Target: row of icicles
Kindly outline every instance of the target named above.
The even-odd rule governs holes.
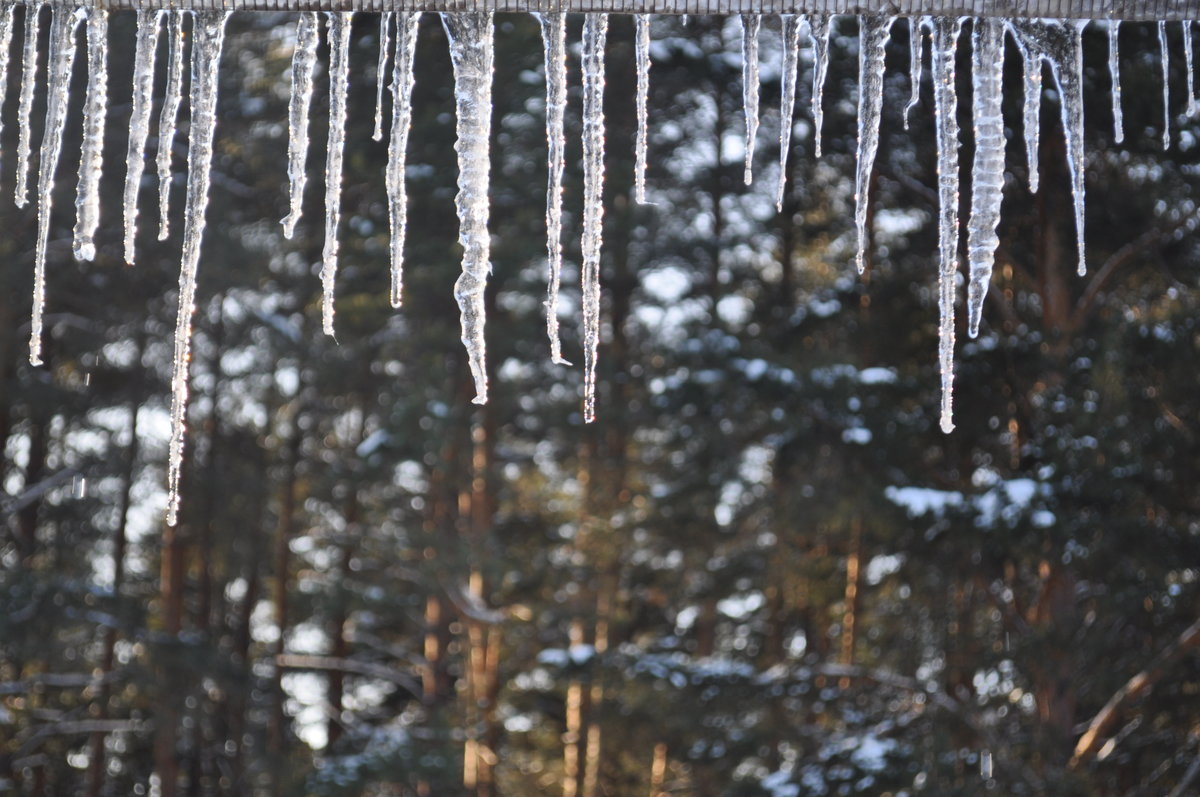
[[[123,200],[125,259],[134,263],[137,203],[152,112],[156,54],[162,29],[168,38],[166,90],[158,121],[159,240],[168,237],[172,147],[181,100],[186,14],[192,15],[191,104],[186,200],[172,383],[168,524],[176,523],[184,441],[192,320],[216,119],[217,79],[227,11],[139,10],[137,16],[132,105]],[[1049,64],[1059,90],[1073,193],[1080,273],[1084,273],[1083,219],[1084,195],[1081,21],[977,19],[972,23],[972,106],[975,146],[967,237],[969,334],[976,336],[992,269],[1003,188],[1004,130],[1001,112],[1004,36],[1012,36],[1024,60],[1024,125],[1031,189],[1038,190],[1037,151],[1043,61]],[[461,275],[454,288],[478,404],[487,401],[484,329],[484,292],[490,268],[488,225],[493,34],[492,13],[441,14],[449,40],[455,82],[458,177],[457,210],[463,254]],[[30,363],[40,365],[47,244],[52,195],[79,26],[86,26],[88,72],[73,247],[77,259],[94,258],[107,100],[107,12],[98,8],[51,8],[46,121],[41,144]],[[961,18],[910,18],[912,96],[904,119],[919,100],[923,40],[930,38],[938,152],[941,428],[952,431],[959,174],[955,58]],[[584,207],[581,266],[586,422],[595,418],[595,377],[599,338],[604,131],[603,102],[607,14],[586,13],[582,33]],[[384,97],[390,59],[392,108],[386,180],[391,238],[391,304],[400,307],[406,218],[405,155],[410,123],[419,12],[384,12],[381,17],[374,139],[382,140]],[[553,362],[563,364],[556,311],[562,261],[561,230],[567,68],[564,13],[537,14],[543,36],[547,90],[548,187],[546,212],[548,269],[547,328]],[[330,91],[322,277],[324,331],[332,336],[352,12],[328,13]],[[885,50],[894,18],[886,15],[859,16],[858,156],[856,174],[857,268],[864,270],[868,181],[878,146]],[[319,36],[319,13],[303,12],[297,21],[289,114],[289,213],[282,221],[285,237],[291,237],[299,220],[307,175],[308,125]],[[816,155],[821,153],[822,91],[829,60],[830,14],[784,15],[780,163],[775,202],[782,205],[802,34],[807,26],[815,65],[812,96]],[[31,148],[29,123],[38,71],[39,5],[26,6],[15,202],[26,205]],[[742,15],[743,94],[746,120],[745,181],[749,185],[758,120],[760,15]],[[651,18],[635,16],[637,92],[635,200],[644,203]],[[15,2],[0,2],[0,100],[5,95]],[[1122,140],[1116,21],[1108,23],[1116,141]],[[1190,23],[1183,24],[1190,114],[1196,112]],[[1159,22],[1166,106],[1167,43],[1165,23]],[[1164,146],[1169,145],[1169,110],[1164,128]]]

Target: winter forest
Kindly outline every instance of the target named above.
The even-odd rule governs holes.
[[[808,795],[1193,795],[1200,789],[1200,129],[1191,22],[1053,23],[839,16],[710,16],[101,12],[0,3],[0,795],[360,795],[804,797]]]

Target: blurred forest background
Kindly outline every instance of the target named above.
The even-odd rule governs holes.
[[[306,214],[293,241],[284,241],[286,125],[294,15],[235,14],[225,47],[213,191],[201,265],[182,523],[163,524],[169,377],[181,223],[166,242],[155,242],[152,168],[143,184],[138,266],[122,264],[119,205],[129,108],[133,16],[113,15],[104,217],[96,262],[79,265],[69,254],[81,110],[70,111],[51,237],[46,368],[26,365],[35,211],[0,202],[0,729],[0,792],[21,795],[745,795],[1195,795],[1200,778],[1200,288],[1200,121],[1187,118],[1180,25],[1170,24],[1173,147],[1161,150],[1161,78],[1154,24],[1121,27],[1126,144],[1113,145],[1104,26],[1086,30],[1088,276],[1079,279],[1058,107],[1047,72],[1039,194],[1027,192],[1017,51],[1007,52],[1009,167],[998,261],[980,338],[959,337],[955,433],[938,431],[936,177],[930,71],[907,132],[900,113],[909,93],[906,22],[892,29],[867,276],[854,273],[852,216],[857,74],[855,20],[836,20],[822,160],[814,160],[806,43],[784,211],[774,212],[780,80],[779,20],[766,19],[762,36],[763,116],[754,186],[742,185],[740,24],[737,19],[655,19],[648,207],[631,202],[635,122],[632,19],[614,15],[608,47],[608,141],[599,422],[582,425],[577,271],[580,210],[578,49],[571,51],[564,316],[565,367],[551,366],[543,328],[545,163],[542,45],[532,17],[497,15],[492,213],[494,272],[487,296],[491,403],[474,407],[452,290],[458,267],[451,70],[438,17],[422,18],[408,176],[410,200],[405,307],[389,308],[383,142],[372,142],[379,16],[359,14],[354,39],[336,342],[320,334],[319,283],[327,95],[323,66],[314,103]],[[971,159],[968,25],[959,44],[964,177]],[[11,192],[17,122],[14,77],[5,100],[3,192]],[[185,143],[180,136],[174,207],[181,210]]]

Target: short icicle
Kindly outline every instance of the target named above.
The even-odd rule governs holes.
[[[783,30],[783,59],[781,89],[780,124],[779,138],[780,148],[780,168],[776,191],[776,210],[781,212],[786,187],[788,158],[791,144],[801,31],[804,18],[798,15],[785,15],[782,20]]]
[[[1195,74],[1192,29],[1192,22],[1184,19],[1181,23],[1185,56],[1187,99],[1186,111],[1189,117],[1195,116],[1197,112],[1197,104],[1195,92]]]
[[[441,17],[448,36],[455,83],[456,123],[455,149],[458,162],[458,190],[456,207],[460,225],[459,240],[463,248],[462,272],[454,287],[454,294],[461,312],[461,332],[476,390],[475,404],[484,404],[487,400],[488,382],[486,365],[485,318],[484,293],[491,268],[489,230],[490,141],[494,52],[493,14],[489,12],[444,13]]]
[[[289,103],[289,134],[288,157],[289,193],[289,213],[282,221],[284,238],[291,239],[302,212],[303,195],[307,177],[307,157],[309,144],[308,123],[314,83],[314,74],[319,36],[319,12],[302,12],[297,23],[296,40],[291,69],[291,93]]]
[[[1171,122],[1169,84],[1169,52],[1166,25],[1166,21],[1158,21],[1157,26],[1158,38],[1160,49],[1160,58],[1162,82],[1163,119],[1162,145],[1164,150],[1169,149],[1171,140],[1170,124]]]
[[[975,144],[967,243],[969,267],[968,298],[968,332],[972,338],[978,335],[984,301],[988,290],[993,269],[995,251],[999,243],[997,231],[1003,194],[1005,143],[1002,113],[1003,43],[1003,22],[990,18],[976,18],[973,23],[971,68],[973,88],[972,107]]]
[[[88,78],[84,108],[83,131],[76,202],[77,218],[73,233],[73,252],[76,259],[91,261],[95,255],[94,235],[98,227],[100,211],[99,194],[99,181],[102,173],[105,124],[107,112],[107,49],[108,11],[93,8],[87,11]]]
[[[910,78],[910,98],[904,110],[904,129],[909,130],[909,121],[911,112],[919,102],[923,68],[922,56],[923,42],[922,18],[912,16],[909,20]]]
[[[829,38],[832,15],[819,13],[808,16],[808,21],[813,48],[814,72],[811,100],[814,123],[815,157],[820,158],[822,154],[823,106],[823,92],[829,65]]]
[[[562,356],[558,317],[558,305],[562,260],[562,203],[565,142],[564,129],[564,116],[567,99],[567,68],[565,42],[566,16],[564,12],[551,12],[539,15],[543,41],[546,82],[546,129],[548,156],[546,215],[548,272],[547,298],[545,302],[547,327],[552,363],[570,365]],[[645,100],[642,91],[640,37],[637,44],[638,60],[638,141],[637,166],[635,170],[635,192],[644,191],[644,144],[643,133]],[[636,201],[644,202],[644,193],[638,193]],[[640,15],[635,18],[639,27],[644,18]],[[641,26],[636,35],[641,36]]]
[[[171,417],[172,429],[169,447],[167,524],[176,525],[179,506],[187,407],[191,338],[195,299],[197,270],[205,223],[214,135],[217,118],[218,69],[228,11],[196,11],[193,16],[191,112],[188,158],[188,173],[176,328],[174,340]]]
[[[600,256],[602,240],[605,122],[603,108],[605,77],[605,53],[608,24],[607,14],[589,12],[584,19],[581,64],[583,76],[583,139],[584,207],[582,245],[582,290],[585,370],[584,421],[588,423],[595,421],[595,394],[600,325]]]
[[[743,31],[742,44],[742,66],[743,100],[745,119],[745,155],[744,184],[751,185],[753,178],[753,158],[759,120],[759,99],[760,93],[758,40],[761,24],[761,16],[757,14],[741,14],[741,22]]]
[[[10,0],[3,0],[0,4],[0,97],[5,97],[7,93],[9,61],[13,28],[15,3]],[[0,117],[0,134],[3,130],[3,121]]]
[[[23,121],[19,126],[15,202],[18,207],[25,207],[28,201],[28,177],[32,127],[28,122],[32,117],[33,104],[38,72],[38,42],[40,27],[39,17],[42,5],[38,4],[25,5],[25,35],[23,46],[22,79],[19,98],[18,119]]]
[[[888,41],[892,18],[882,14],[860,16],[858,127],[857,159],[855,187],[857,242],[856,267],[861,275],[866,269],[867,228],[869,186],[879,141],[879,128],[881,114],[885,48]]]
[[[397,33],[391,89],[393,98],[391,132],[389,143],[386,177],[391,238],[390,245],[390,268],[391,274],[390,301],[393,308],[401,307],[403,288],[403,256],[406,237],[407,215],[407,196],[405,178],[407,143],[412,119],[412,94],[415,81],[414,62],[420,12],[396,12]]]
[[[126,175],[123,198],[124,240],[124,256],[127,264],[134,264],[138,194],[145,165],[144,158],[145,145],[148,138],[153,99],[154,65],[158,39],[160,21],[166,12],[139,8],[137,12],[137,28],[134,61],[132,105],[126,161]]]
[[[1119,20],[1109,20],[1108,25],[1108,65],[1111,83],[1111,96],[1114,133],[1114,139],[1116,143],[1121,143],[1124,139],[1119,60],[1119,29],[1121,24]]]
[[[72,68],[75,54],[75,32],[83,16],[83,12],[64,6],[52,8],[48,71],[48,96],[43,140],[41,144],[38,183],[37,231],[29,360],[33,366],[41,365],[43,314],[45,299],[45,265],[55,177],[61,151],[63,127],[65,123]]]
[[[939,249],[940,263],[938,279],[939,307],[939,363],[941,378],[941,403],[940,428],[947,434],[953,430],[953,396],[955,341],[955,304],[957,288],[959,228],[959,133],[955,68],[957,43],[962,23],[961,18],[940,17],[934,20],[934,35],[932,53],[938,161],[939,228]]]
[[[635,17],[635,60],[637,92],[636,98],[637,125],[635,151],[635,201],[640,204],[645,204],[645,176],[647,161],[648,126],[647,113],[649,86],[649,73],[651,64],[650,51],[650,15],[638,13]]]
[[[171,10],[168,19],[169,56],[166,87],[159,120],[156,166],[159,186],[159,222],[158,241],[166,240],[169,236],[169,212],[172,175],[172,158],[178,114],[182,96],[184,37],[183,24],[185,12],[181,10]]]
[[[379,42],[379,51],[376,78],[376,99],[374,128],[372,136],[373,141],[381,141],[383,136],[383,113],[384,91],[386,81],[388,53],[391,47],[390,34],[392,24],[393,12],[382,12],[380,17]]]
[[[1040,129],[1040,111],[1043,88],[1042,77],[1042,59],[1040,55],[1031,51],[1017,38],[1017,44],[1022,57],[1024,90],[1023,107],[1023,126],[1028,172],[1028,180],[1031,193],[1037,193],[1040,186],[1039,153]]]
[[[330,70],[330,93],[327,156],[325,175],[326,190],[325,211],[325,237],[322,255],[321,281],[322,285],[322,324],[325,335],[334,336],[334,298],[336,274],[338,266],[340,210],[349,73],[350,37],[353,12],[333,12],[329,14]]]

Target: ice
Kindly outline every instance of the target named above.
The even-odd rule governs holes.
[[[458,192],[455,202],[460,225],[459,239],[463,249],[462,272],[454,287],[454,294],[461,313],[461,337],[468,354],[469,364],[476,388],[475,404],[487,403],[487,387],[484,292],[491,268],[489,230],[490,141],[494,50],[493,16],[491,12],[442,13],[442,20],[448,36],[455,83],[456,125],[455,149],[458,159]]]
[[[391,45],[390,40],[390,33],[392,22],[393,12],[382,12],[380,18],[379,43],[379,51],[376,78],[376,99],[374,128],[372,136],[373,140],[378,141],[382,140],[383,134],[383,113],[384,89],[386,80],[388,53]]]
[[[645,176],[647,156],[647,141],[648,137],[647,110],[649,86],[650,54],[650,16],[645,14],[637,14],[635,18],[635,49],[637,93],[636,97],[637,125],[635,153],[635,201],[640,204],[645,204]]]
[[[318,12],[302,12],[299,18],[296,31],[296,40],[291,70],[291,94],[289,104],[289,158],[288,163],[289,185],[289,214],[281,221],[285,238],[292,238],[296,225],[302,214],[303,195],[307,177],[306,165],[309,142],[308,127],[309,112],[313,93],[313,77],[319,37],[319,21]]]
[[[1197,108],[1195,89],[1194,60],[1192,34],[1192,21],[1181,21],[1185,56],[1187,99],[1186,111],[1189,117],[1197,114]]]
[[[959,219],[959,133],[955,69],[957,42],[962,22],[961,18],[943,18],[934,19],[934,36],[932,54],[938,159],[939,224],[939,362],[941,377],[941,410],[940,427],[947,434],[953,430],[953,400],[956,292],[958,265]]]
[[[195,11],[193,15],[191,114],[188,157],[188,173],[172,378],[171,437],[169,447],[167,524],[175,525],[179,508],[190,360],[191,323],[194,310],[197,268],[205,223],[216,116],[218,69],[228,11]]]
[[[349,72],[350,37],[353,12],[331,12],[329,16],[330,70],[330,92],[327,155],[325,175],[325,237],[322,255],[321,281],[322,285],[322,323],[324,333],[332,337],[334,333],[334,290],[338,263],[340,211]]]
[[[569,364],[562,356],[557,312],[562,262],[561,228],[562,222],[562,185],[564,166],[564,115],[567,99],[567,70],[565,46],[565,14],[560,11],[539,16],[542,31],[547,90],[546,111],[546,126],[548,162],[546,213],[548,272],[548,285],[546,307],[547,331],[550,343],[552,362],[559,364]],[[643,202],[642,185],[644,166],[644,117],[645,99],[641,92],[641,63],[639,59],[639,90],[638,101],[639,123],[637,184],[639,193],[637,199]],[[637,16],[639,27],[645,18]],[[639,39],[638,59],[642,58]],[[648,61],[648,41],[645,55]]]
[[[922,28],[922,18],[912,17],[909,22],[910,72],[910,99],[904,110],[904,128],[909,130],[909,119],[911,111],[919,102],[923,63],[922,58],[923,33]]]
[[[397,35],[392,78],[393,111],[386,177],[391,237],[390,248],[390,266],[391,276],[390,299],[393,308],[401,307],[403,282],[403,255],[406,237],[407,217],[407,196],[405,178],[406,153],[412,115],[412,93],[415,81],[414,62],[420,12],[396,12]]]
[[[1156,24],[1160,49],[1160,58],[1162,81],[1163,119],[1162,145],[1164,150],[1169,149],[1171,140],[1170,125],[1171,118],[1169,100],[1169,54],[1167,34],[1165,21],[1160,21]]]
[[[33,104],[38,72],[38,42],[40,26],[39,20],[41,5],[25,5],[25,37],[23,45],[22,77],[18,110],[18,120],[30,120],[33,115]],[[32,127],[29,123],[20,123],[19,127],[15,197],[15,202],[18,207],[24,207],[27,203],[27,189]]]
[[[977,336],[981,320],[983,305],[991,279],[995,251],[999,242],[996,230],[999,220],[1003,194],[1005,143],[1002,110],[1003,57],[1004,53],[1003,23],[993,18],[976,18],[973,24],[972,49],[972,80],[973,86],[972,109],[975,145],[967,248],[969,265],[968,302],[968,331],[971,337]]]
[[[776,209],[781,212],[787,178],[787,162],[791,144],[800,39],[803,17],[796,15],[785,15],[782,20],[783,28],[783,59],[780,116],[780,168],[776,193]]]
[[[870,181],[879,141],[879,127],[882,108],[882,95],[885,51],[893,18],[883,14],[860,16],[859,64],[858,137],[855,198],[856,202],[855,217],[858,238],[856,261],[858,272],[863,273],[866,267],[868,196]]]
[[[175,140],[178,111],[181,103],[184,41],[183,23],[185,12],[180,10],[169,11],[168,24],[168,34],[169,54],[167,79],[162,107],[160,112],[156,163],[159,186],[159,201],[160,219],[158,241],[166,240],[169,235],[169,203],[172,178],[172,152]]]
[[[124,256],[127,263],[132,265],[134,261],[138,194],[144,169],[144,149],[148,137],[153,97],[154,64],[159,32],[160,21],[166,12],[139,8],[137,12],[137,29],[134,60],[132,105],[126,161],[126,177],[123,196],[124,240]]]
[[[1024,91],[1023,114],[1023,125],[1028,171],[1029,188],[1032,193],[1038,193],[1040,183],[1039,160],[1040,114],[1042,91],[1042,58],[1035,53],[1030,52],[1018,38],[1018,48],[1022,54]]]
[[[108,12],[100,9],[90,9],[87,13],[88,80],[84,105],[83,135],[82,139],[76,204],[77,218],[73,234],[73,254],[78,259],[91,261],[95,255],[94,235],[98,227],[100,210],[98,188],[102,172],[105,124],[107,113],[107,46]]]
[[[0,6],[0,98],[6,97],[7,93],[9,60],[10,54],[13,24],[13,13],[15,4],[11,2],[2,2]],[[3,130],[3,120],[0,116],[0,134]]]
[[[589,423],[595,420],[595,391],[600,321],[600,255],[602,239],[605,123],[603,105],[605,78],[605,52],[608,23],[607,14],[591,13],[584,17],[581,66],[583,77],[583,143],[584,196],[583,231],[581,248],[582,262],[583,341],[585,368],[584,422]]]
[[[83,12],[62,6],[53,8],[49,45],[48,94],[43,141],[40,148],[38,188],[37,236],[35,250],[34,289],[29,360],[32,365],[40,365],[45,291],[45,264],[56,169],[61,151],[63,127],[65,123],[72,68],[76,48],[74,38],[76,29],[83,18]]]
[[[1108,62],[1111,81],[1111,95],[1114,130],[1114,139],[1116,143],[1120,143],[1124,140],[1123,123],[1123,116],[1121,102],[1121,90],[1119,64],[1119,20],[1111,20],[1108,24]]]
[[[829,64],[829,39],[831,15],[823,13],[809,15],[808,20],[814,52],[814,74],[811,100],[813,113],[815,136],[815,156],[819,158],[822,153],[823,105],[823,92]]]
[[[759,121],[759,97],[760,93],[758,39],[761,23],[761,16],[756,14],[741,14],[741,21],[743,29],[742,54],[743,101],[745,118],[745,158],[744,181],[746,185],[751,185],[753,178],[753,155]]]

